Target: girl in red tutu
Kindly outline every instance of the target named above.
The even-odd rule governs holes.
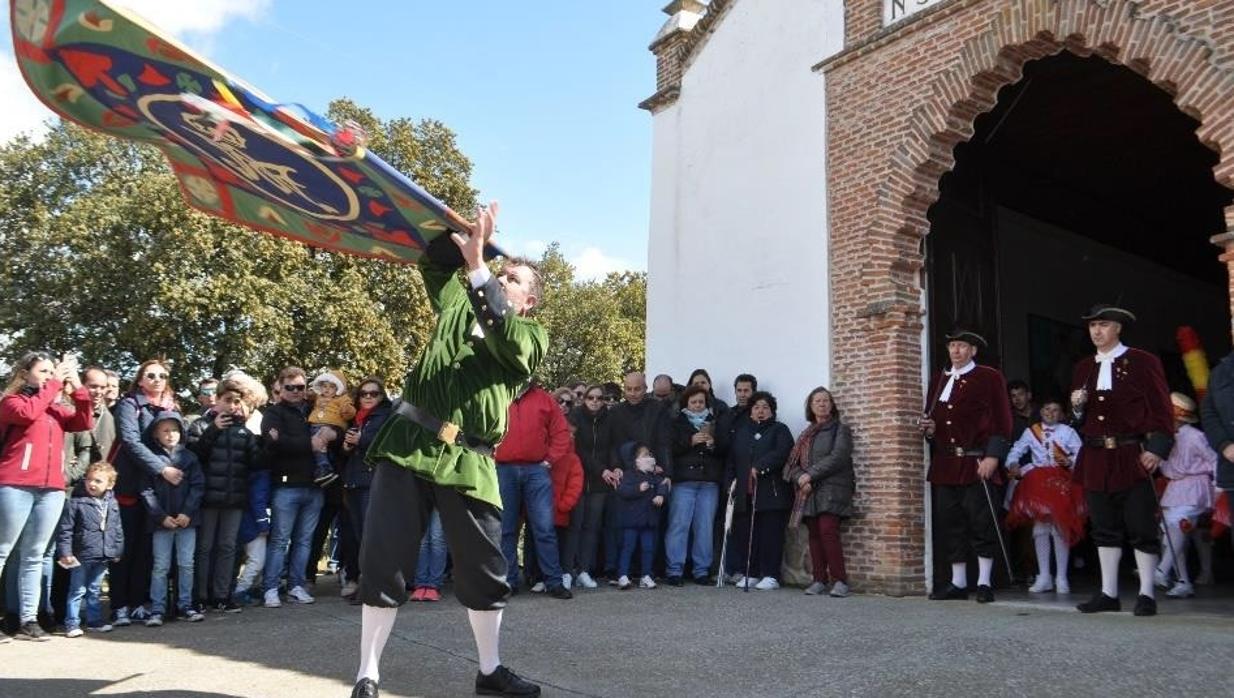
[[[1063,406],[1055,399],[1043,404],[1040,413],[1042,420],[1025,430],[1008,454],[1009,474],[1014,480],[1007,521],[1008,527],[1017,527],[1032,522],[1036,556],[1039,572],[1029,592],[1040,593],[1056,590],[1065,595],[1070,592],[1068,577],[1069,549],[1083,536],[1086,511],[1082,490],[1079,485],[1071,482],[1071,470],[1083,442],[1074,428],[1060,422]],[[1058,576],[1053,579],[1050,574],[1051,540]],[[1031,455],[1031,463],[1022,467],[1018,463],[1026,452]]]

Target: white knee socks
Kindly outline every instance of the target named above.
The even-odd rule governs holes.
[[[1052,527],[1051,537],[1053,541],[1057,580],[1065,584],[1068,579],[1069,551],[1069,547],[1061,532],[1057,527]]]
[[[1098,547],[1098,554],[1100,562],[1102,585],[1102,593],[1111,598],[1118,598],[1118,579],[1119,565],[1122,555],[1122,547]],[[1151,592],[1152,576],[1151,569],[1148,576]]]
[[[993,566],[993,558],[983,557],[978,557],[979,569],[979,573],[978,586],[991,586],[991,574]]]
[[[956,562],[951,564],[952,570],[952,578],[951,582],[954,587],[958,589],[965,589],[967,586],[967,567],[965,562]]]
[[[1137,550],[1135,550],[1135,556],[1139,577],[1140,589],[1138,594],[1152,598],[1154,597],[1154,571],[1157,567],[1158,557],[1154,555]]]
[[[469,610],[468,615],[477,647],[480,672],[485,675],[492,674],[500,664],[499,651],[499,635],[503,610],[485,611]]]
[[[1180,580],[1186,582],[1191,582],[1186,563],[1186,544],[1187,537],[1177,522],[1166,526],[1166,535],[1167,539],[1162,547],[1162,553],[1158,568],[1164,575],[1168,576],[1171,570],[1177,565],[1177,573]]]
[[[1034,541],[1035,551],[1038,567],[1038,575],[1039,579],[1045,579],[1050,577],[1050,546],[1051,538],[1049,530],[1041,532],[1034,530]]]
[[[365,605],[362,608],[362,630],[360,660],[360,666],[357,676],[357,682],[367,677],[375,682],[380,682],[379,667],[380,658],[397,616],[397,608],[388,608]]]

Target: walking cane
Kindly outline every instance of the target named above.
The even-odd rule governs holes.
[[[1174,567],[1175,575],[1182,580],[1180,566],[1184,561],[1180,561],[1177,551],[1169,534],[1168,528],[1168,524],[1165,518],[1163,508],[1160,502],[1160,496],[1153,485],[1150,473],[1149,485],[1153,489],[1157,510],[1157,514],[1160,518],[1162,531],[1164,535],[1172,557],[1174,561]]]
[[[726,571],[726,551],[733,521],[735,501],[734,499],[736,480],[735,478],[729,488],[725,513],[722,546],[719,562],[719,571],[716,584],[717,588],[723,588]]]
[[[757,491],[758,487],[757,475],[753,479],[753,483],[751,499],[749,533],[745,574],[743,581],[744,591],[748,592],[750,588],[750,582],[749,577],[752,553],[752,545],[754,534],[754,528],[757,503]]]
[[[1001,531],[1001,528],[991,494],[988,481],[982,478],[981,482],[992,516],[992,521],[1000,548],[1003,555],[1009,577],[1009,584],[1014,584],[1014,575],[1012,570],[1008,553]]]

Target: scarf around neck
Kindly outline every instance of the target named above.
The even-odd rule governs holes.
[[[706,423],[707,419],[711,414],[711,409],[705,408],[700,412],[693,412],[683,407],[680,412],[685,415],[695,430],[699,430]]]
[[[837,421],[832,417],[823,422],[812,422],[798,438],[793,447],[786,465],[786,472],[795,467],[803,467],[814,439],[822,430],[832,427]]]

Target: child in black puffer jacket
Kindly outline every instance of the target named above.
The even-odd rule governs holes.
[[[260,446],[257,436],[246,427],[246,421],[254,406],[255,399],[250,388],[242,381],[224,380],[218,387],[215,415],[193,447],[202,467],[205,479],[205,487],[195,551],[195,602],[199,610],[205,606],[232,613],[239,612],[242,608],[229,597],[233,580],[238,534],[248,500],[249,474],[260,467]]]

